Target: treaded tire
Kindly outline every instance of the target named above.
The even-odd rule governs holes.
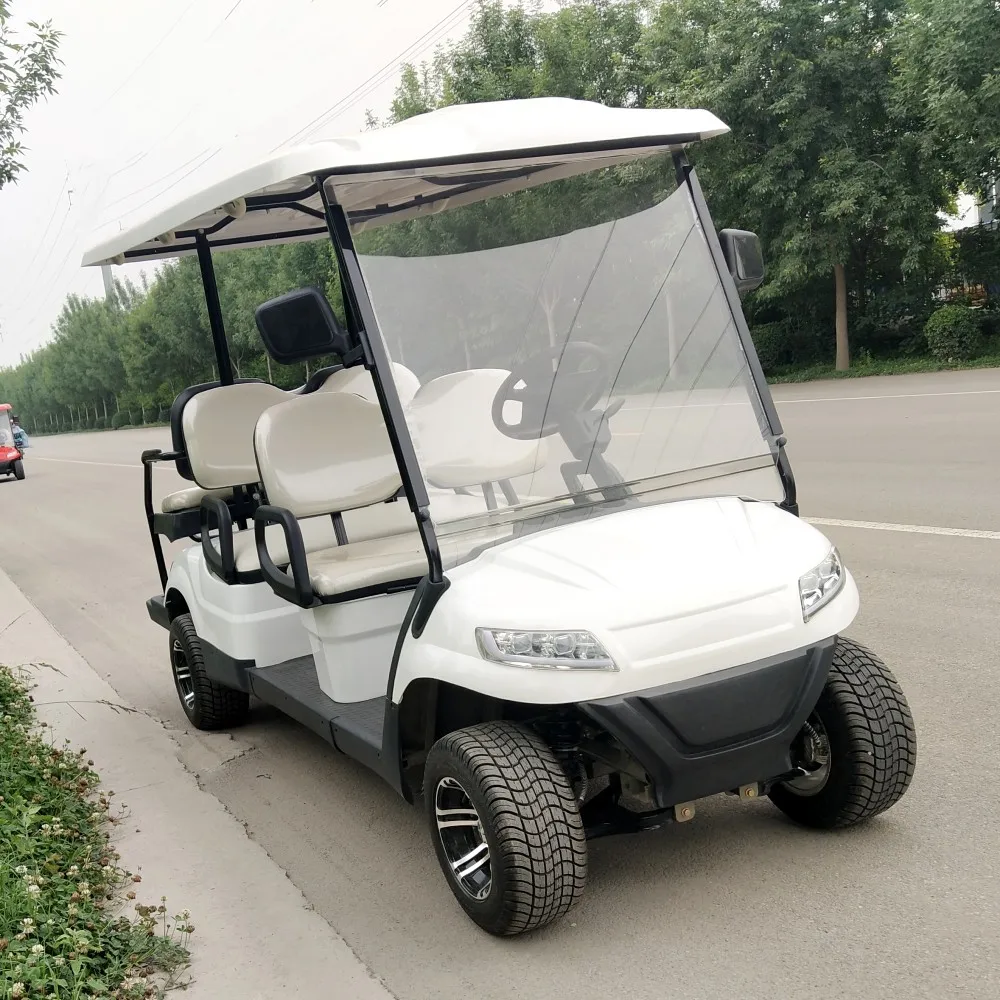
[[[829,740],[830,768],[826,783],[814,794],[802,796],[783,784],[774,787],[769,795],[774,804],[793,820],[812,828],[833,829],[854,825],[887,810],[903,796],[912,781],[916,762],[916,735],[912,715],[900,685],[884,662],[856,641],[838,637],[831,670],[815,710]]]
[[[25,473],[22,460],[14,460],[12,467],[13,474],[16,480],[25,480]]]
[[[496,936],[512,936],[539,928],[566,914],[582,895],[586,883],[588,859],[586,836],[574,792],[558,759],[540,737],[519,725],[496,721],[460,730],[441,738],[430,750],[425,769],[424,793],[430,830],[438,858],[451,890],[468,915],[483,929]],[[442,779],[457,779],[477,812],[489,850],[492,882],[484,899],[474,899],[455,876],[439,831],[436,814],[437,789]]]
[[[249,714],[249,697],[247,693],[223,686],[211,680],[205,670],[201,644],[190,615],[185,612],[172,620],[169,632],[171,668],[179,698],[186,715],[192,725],[201,730],[216,730],[237,727],[245,723]],[[181,678],[186,668],[189,676]]]

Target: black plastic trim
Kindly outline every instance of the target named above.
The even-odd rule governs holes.
[[[759,782],[766,782],[792,770],[791,745],[818,700],[831,666],[835,637],[808,648],[648,690],[579,704],[579,709],[619,742],[645,770],[654,786],[657,806],[663,808]]]
[[[251,689],[248,672],[255,667],[255,660],[243,660],[232,657],[200,637],[204,667],[209,678],[217,683],[227,687],[249,693]]]
[[[155,624],[159,625],[165,629],[169,630],[171,623],[169,613],[166,606],[164,595],[155,595],[147,600],[146,604],[148,616]]]
[[[201,545],[204,558],[209,570],[229,585],[237,584],[237,577],[234,553],[233,520],[228,505],[221,499],[214,497],[203,497],[200,507],[200,523]],[[214,546],[210,533],[213,530],[217,531],[218,549]]]
[[[304,543],[300,527],[294,516],[286,509],[269,505],[262,505],[254,512],[254,523],[255,541],[260,569],[264,579],[276,595],[303,608],[313,607],[317,602],[311,585]],[[289,558],[289,573],[278,568],[267,550],[265,528],[272,524],[280,525],[283,531]]]
[[[233,384],[233,372],[228,343],[226,337],[224,323],[212,256],[211,246],[203,230],[195,235],[195,243],[203,285],[210,326],[220,381],[224,385]]]

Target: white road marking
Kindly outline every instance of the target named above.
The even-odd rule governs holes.
[[[37,461],[105,467],[120,468],[137,469],[141,470],[142,466],[139,462],[134,464],[106,462],[87,460],[76,460],[61,458],[32,456],[28,459],[28,463]]]
[[[915,398],[932,397],[965,396],[1000,393],[1000,389],[986,389],[984,390],[972,390],[918,393],[907,393],[861,396],[821,397],[810,397],[783,399],[775,398],[776,405],[787,403],[838,402],[847,401]]]
[[[1000,531],[920,525],[902,524],[806,517],[802,519],[816,526],[842,527],[859,529],[960,537],[1000,540]]]
[[[807,403],[841,402],[895,399],[905,399],[931,397],[970,396],[989,394],[1000,394],[1000,389],[986,389],[984,390],[974,390],[916,393],[905,393],[859,396],[785,398],[774,397],[775,404],[779,407],[786,404]],[[722,401],[711,403],[658,404],[650,406],[623,407],[620,412],[647,412],[651,410],[665,410],[726,407],[741,406],[749,408],[749,403],[746,399],[733,402]]]

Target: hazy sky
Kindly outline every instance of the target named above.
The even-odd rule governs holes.
[[[65,34],[60,53],[65,64],[58,94],[28,114],[26,172],[0,195],[0,366],[11,364],[49,338],[51,325],[67,292],[102,293],[100,269],[81,269],[78,263],[95,230],[130,215],[173,187],[191,184],[201,170],[215,172],[232,152],[265,154],[282,143],[359,131],[368,107],[382,115],[391,100],[401,62],[430,58],[436,46],[463,33],[473,0],[133,0],[13,0],[13,24],[49,19]],[[120,269],[135,276],[136,264]]]

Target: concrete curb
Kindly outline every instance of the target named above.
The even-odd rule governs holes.
[[[117,803],[129,807],[129,819],[119,827],[115,842],[128,869],[141,872],[140,901],[156,904],[163,895],[171,912],[189,908],[196,930],[192,942],[193,959],[187,996],[209,1000],[271,1000],[286,996],[341,998],[352,1000],[391,1000],[391,996],[322,918],[309,909],[306,899],[220,802],[199,788],[195,777],[180,764],[177,745],[160,723],[125,704],[0,570],[0,662],[27,668],[38,685],[33,693],[40,718],[51,725],[56,736],[88,749],[106,789],[115,791]]]

